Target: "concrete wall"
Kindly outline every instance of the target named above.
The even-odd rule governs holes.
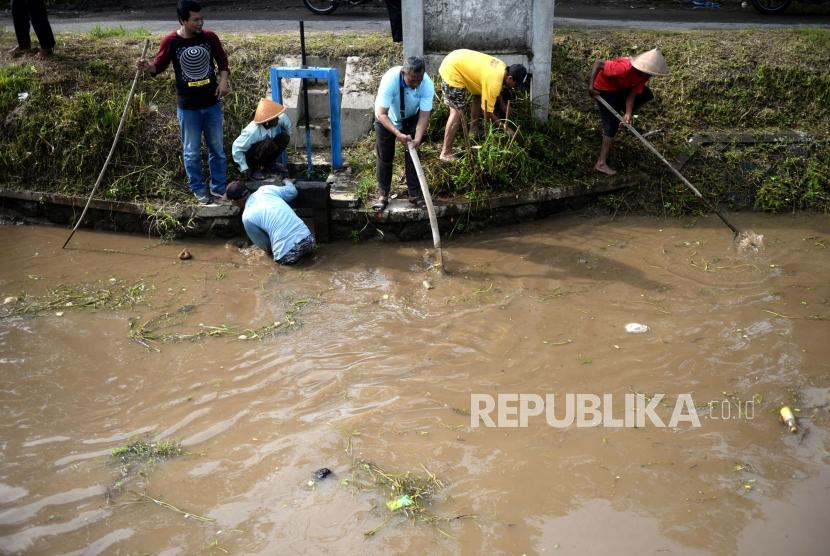
[[[541,119],[546,118],[549,110],[554,0],[403,0],[404,56],[426,56],[429,71],[434,74],[445,54],[459,48],[467,48],[488,53],[500,58],[507,63],[523,63],[533,75],[531,94],[535,115]]]
[[[423,0],[424,47],[430,52],[448,52],[458,48],[459,43],[463,42],[463,47],[490,53],[505,52],[530,52],[530,42],[529,38],[531,29],[532,3],[519,1],[477,0]]]

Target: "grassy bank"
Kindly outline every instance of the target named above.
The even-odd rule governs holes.
[[[691,181],[729,207],[779,211],[830,208],[829,135],[830,76],[826,70],[826,54],[830,49],[830,32],[819,30],[667,33],[604,30],[600,31],[557,31],[554,41],[551,116],[543,125],[532,122],[528,102],[518,102],[512,114],[521,132],[514,142],[495,129],[476,140],[462,164],[448,166],[435,163],[447,112],[437,103],[430,126],[430,140],[421,153],[433,189],[445,195],[484,199],[493,193],[568,183],[597,183],[610,179],[633,186],[621,194],[602,197],[600,204],[610,209],[679,214],[701,209],[693,197],[635,138],[622,133],[610,161],[621,173],[615,178],[604,178],[591,170],[600,139],[599,119],[586,91],[587,72],[594,59],[635,53],[660,45],[672,69],[671,76],[652,80],[656,100],[642,110],[636,124],[642,131],[658,131],[649,138],[671,159],[682,153],[693,135],[721,131],[753,133],[799,130],[822,138],[818,141],[789,144],[720,143],[701,147],[682,169]],[[0,186],[88,194],[105,158],[114,135],[144,37],[143,33],[101,29],[85,35],[60,35],[56,60],[41,66],[26,60],[4,59],[0,68]],[[143,81],[100,195],[118,200],[149,199],[172,201],[189,199],[182,169],[172,70],[157,78]],[[233,93],[225,105],[226,152],[267,87],[267,68],[278,54],[296,54],[300,48],[294,35],[221,34],[231,61]],[[379,70],[399,59],[400,50],[382,35],[338,36],[311,34],[306,42],[311,55],[341,57],[356,55],[372,56]],[[347,153],[361,188],[368,194],[374,190],[373,143],[369,137]],[[12,35],[4,33],[2,43],[13,43]],[[29,92],[28,100],[19,102],[18,93]]]

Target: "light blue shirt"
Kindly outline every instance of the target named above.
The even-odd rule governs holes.
[[[375,108],[387,108],[389,118],[399,130],[402,126],[402,120],[415,115],[419,111],[431,111],[434,92],[434,84],[429,75],[425,73],[422,81],[416,89],[406,86],[401,73],[402,66],[396,66],[386,71],[381,80],[375,102]],[[402,119],[400,115],[400,92],[401,82],[404,86],[405,113]]]
[[[245,172],[248,168],[246,158],[246,154],[253,145],[267,138],[273,139],[278,135],[284,131],[290,136],[293,130],[291,121],[284,112],[277,118],[278,124],[268,129],[261,124],[251,122],[244,128],[232,146],[232,156],[234,161],[239,165],[240,171]]]
[[[263,185],[247,198],[243,212],[242,220],[246,233],[253,243],[272,255],[276,262],[290,251],[297,243],[311,234],[310,230],[287,203],[297,197],[297,188],[289,182],[284,186]]]

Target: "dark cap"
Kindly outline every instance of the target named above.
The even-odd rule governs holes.
[[[226,197],[231,200],[236,200],[243,199],[249,195],[250,193],[245,183],[237,180],[238,181],[233,181],[227,185],[226,192]]]
[[[528,90],[530,85],[530,76],[524,66],[520,64],[513,64],[508,67],[507,70],[508,75],[513,78],[517,85],[517,88],[524,90]]]

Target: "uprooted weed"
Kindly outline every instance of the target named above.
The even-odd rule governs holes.
[[[476,516],[466,514],[449,517],[442,517],[431,512],[429,508],[436,494],[444,488],[444,484],[432,473],[422,465],[423,474],[411,472],[393,473],[386,471],[376,464],[368,461],[356,461],[353,467],[351,479],[348,483],[361,492],[374,492],[386,500],[383,521],[373,529],[363,532],[366,537],[371,537],[396,518],[407,518],[414,522],[429,524],[435,526],[437,530],[447,536],[451,536],[438,525]]]
[[[146,477],[152,467],[156,464],[179,456],[184,453],[180,445],[171,441],[159,441],[155,442],[144,440],[136,440],[128,444],[111,450],[111,459],[118,467],[117,471],[118,477],[107,490],[107,497],[111,499],[120,494],[127,485],[138,477]]]
[[[208,338],[231,337],[241,341],[250,341],[261,340],[279,333],[297,329],[300,325],[296,317],[311,300],[307,298],[299,298],[289,297],[285,302],[285,307],[282,319],[256,327],[245,327],[223,323],[212,325],[200,323],[195,328],[184,332],[175,330],[186,325],[187,316],[197,308],[193,305],[185,305],[174,311],[161,313],[147,320],[136,318],[130,320],[129,338],[147,348],[158,351],[154,344],[190,341],[194,342],[204,340]]]
[[[8,305],[3,308],[3,317],[30,315],[35,316],[51,312],[75,309],[100,309],[113,311],[132,307],[142,302],[145,293],[153,287],[142,281],[131,283],[113,278],[109,281],[92,284],[62,284],[49,290],[46,294],[39,296],[24,294],[12,299]]]

